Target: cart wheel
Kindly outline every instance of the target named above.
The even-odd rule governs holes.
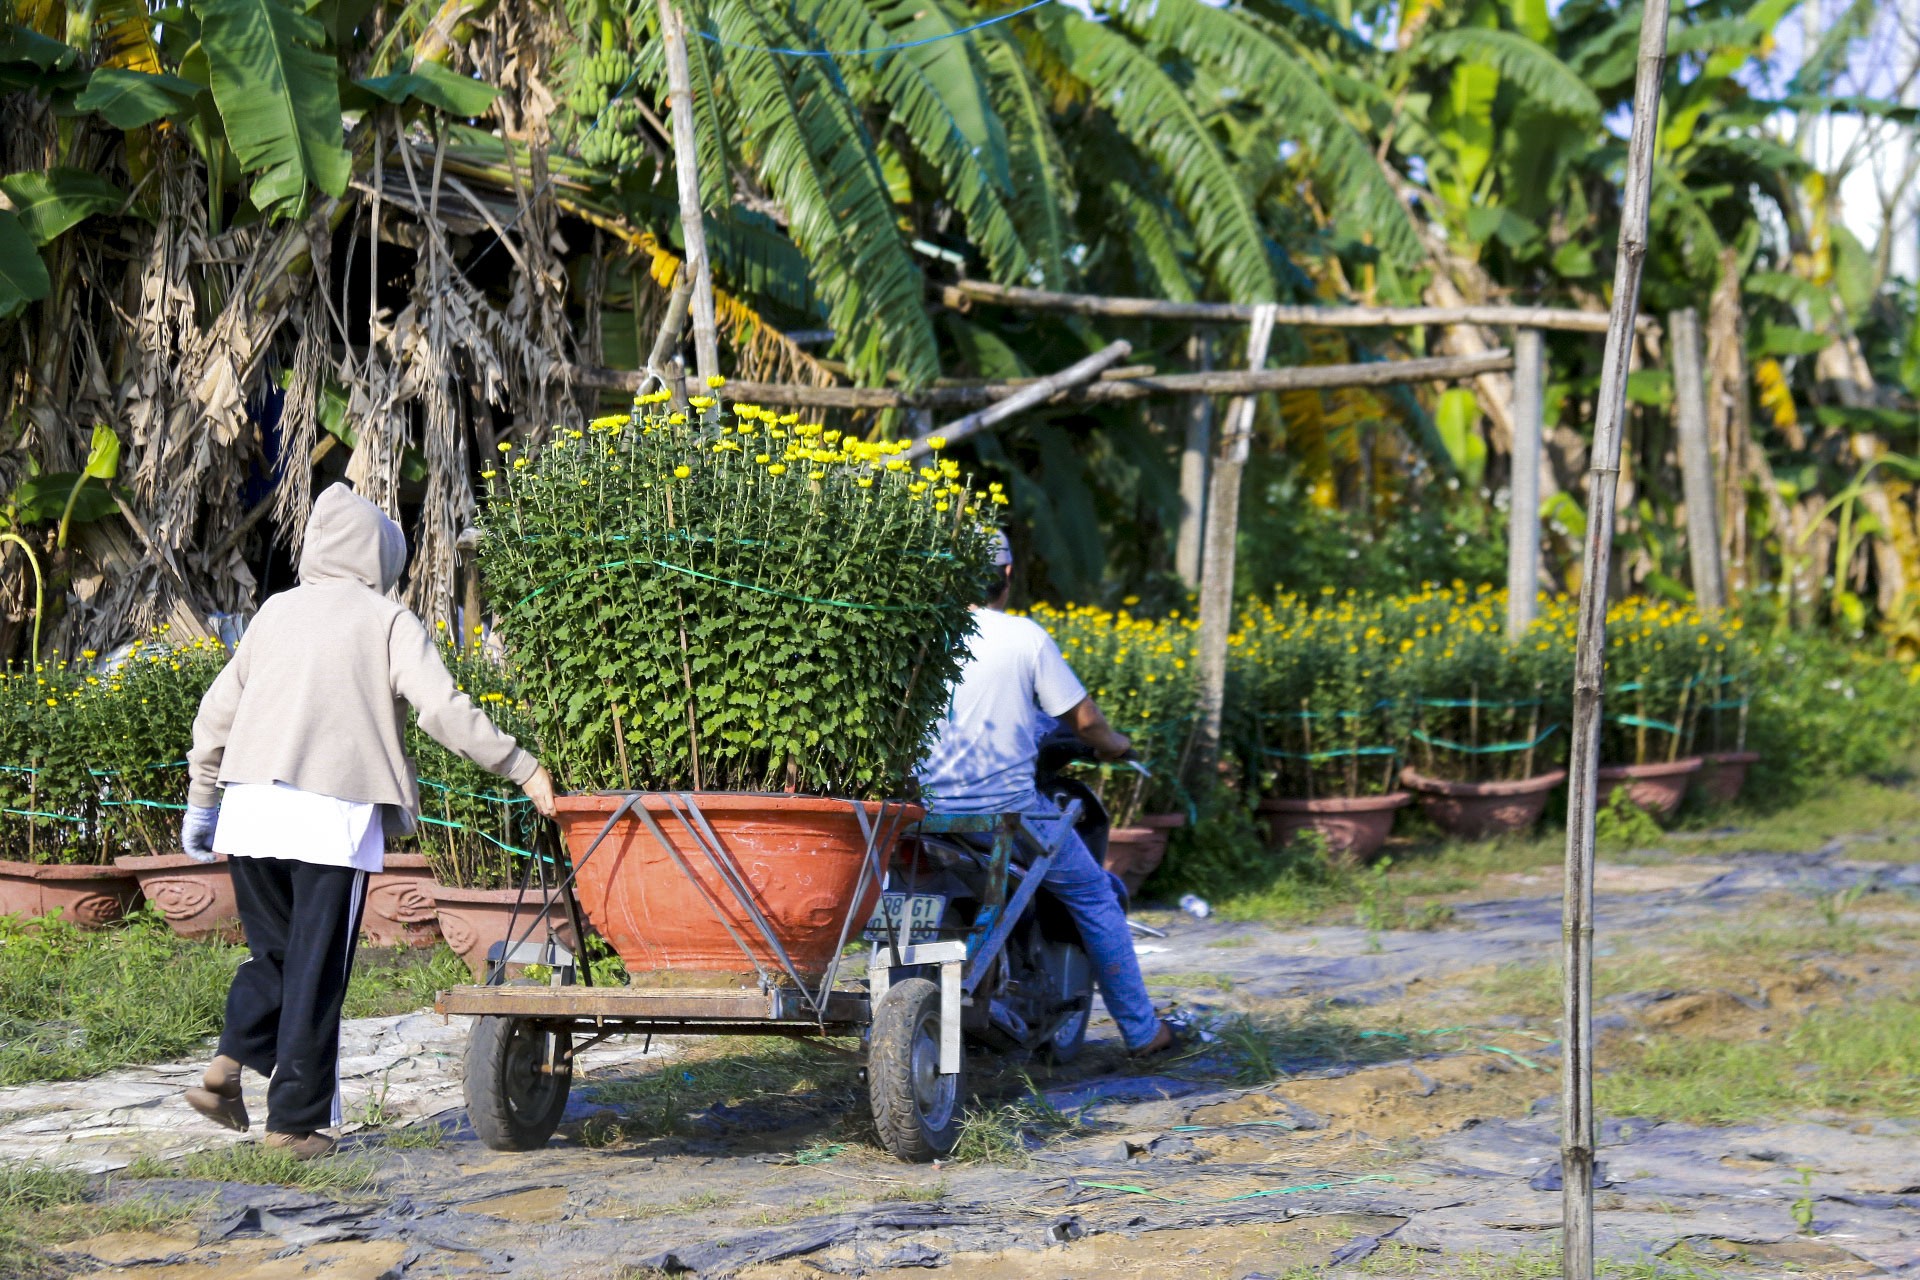
[[[564,1030],[548,1033],[526,1018],[485,1015],[476,1019],[468,1043],[464,1064],[463,1081],[469,1119],[479,1139],[491,1150],[526,1151],[544,1146],[556,1130],[565,1109],[571,1083],[570,1034]],[[553,1040],[551,1073],[547,1072],[549,1034]]]
[[[899,1159],[916,1162],[930,1161],[951,1152],[959,1133],[960,1075],[940,1075],[940,996],[937,984],[922,978],[910,978],[890,986],[874,1013],[870,1040],[868,1080],[871,1109],[881,1143]]]

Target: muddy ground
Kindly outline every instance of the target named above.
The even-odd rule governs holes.
[[[1123,1060],[1107,1023],[1073,1069],[969,1060],[982,1116],[968,1142],[979,1161],[901,1166],[871,1146],[854,1054],[713,1044],[611,1045],[590,1055],[559,1138],[538,1154],[500,1155],[478,1145],[457,1108],[460,1029],[425,1014],[352,1028],[347,1113],[378,1122],[347,1139],[374,1179],[370,1189],[334,1193],[164,1177],[116,1181],[114,1193],[210,1198],[169,1234],[125,1233],[62,1246],[69,1270],[168,1280],[464,1276],[623,1277],[662,1271],[781,1280],[837,1275],[991,1278],[1272,1277],[1340,1268],[1373,1275],[1533,1275],[1558,1237],[1557,1045],[1535,973],[1559,945],[1558,880],[1543,874],[1492,876],[1437,929],[1378,932],[1344,924],[1295,929],[1150,914],[1169,934],[1140,948],[1155,994],[1204,1018],[1221,1036],[1185,1059],[1142,1072]],[[1920,1144],[1910,1125],[1856,1112],[1717,1128],[1644,1117],[1603,1123],[1597,1237],[1604,1258],[1733,1275],[1920,1275]],[[1920,865],[1876,863],[1865,840],[1801,854],[1645,857],[1607,865],[1598,890],[1601,966],[1683,945],[1702,930],[1803,913],[1856,885],[1877,891],[1844,900],[1868,929],[1920,937]],[[1920,946],[1895,941],[1850,957],[1801,951],[1699,968],[1696,980],[1616,991],[1598,1003],[1603,1069],[1655,1036],[1759,1037],[1811,1010],[1920,991]],[[66,1159],[96,1172],[222,1140],[181,1122],[174,1092],[191,1067],[133,1070],[98,1082],[0,1091],[0,1159]]]

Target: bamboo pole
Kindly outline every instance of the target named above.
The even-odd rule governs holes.
[[[1049,400],[1054,403],[1115,403],[1160,396],[1192,395],[1243,396],[1279,391],[1389,385],[1464,379],[1514,368],[1511,352],[1499,350],[1469,357],[1442,357],[1264,370],[1226,370],[1201,373],[1103,377],[1076,388],[1058,389]],[[910,393],[886,388],[830,387],[729,380],[727,396],[752,403],[826,409],[869,410],[921,407],[954,408],[988,405],[1041,380],[1016,379],[961,386],[937,386]],[[639,390],[645,372],[575,367],[569,373],[576,385],[631,391]]]
[[[1241,478],[1249,452],[1256,398],[1249,394],[1235,398],[1227,410],[1210,480],[1205,523],[1205,546],[1200,587],[1199,694],[1193,761],[1202,776],[1213,769],[1218,756],[1222,728],[1229,631],[1231,627],[1237,529]],[[1249,330],[1247,363],[1249,370],[1259,371],[1266,361],[1274,326],[1270,313],[1257,313]]]
[[[1132,350],[1130,342],[1119,340],[1057,373],[1038,379],[990,405],[915,439],[904,455],[911,461],[931,452],[931,439],[939,437],[950,443],[957,442],[1027,409],[1040,405],[1058,393],[1091,381],[1105,369],[1125,358]]]
[[[1597,398],[1577,636],[1563,914],[1563,1035],[1562,1076],[1563,1277],[1567,1280],[1591,1280],[1593,1273],[1593,1171],[1596,1130],[1593,1108],[1592,945],[1597,779],[1602,721],[1607,597],[1627,382],[1646,245],[1652,165],[1669,13],[1668,0],[1649,0],[1642,12],[1632,123],[1627,159],[1612,307]]]
[[[691,302],[697,371],[703,384],[720,375],[714,297],[700,198],[697,139],[692,104],[691,74],[686,45],[686,29],[683,14],[668,0],[657,0],[662,38],[666,57],[679,205],[686,255],[682,270],[690,274],[693,290]]]
[[[1197,590],[1200,584],[1204,535],[1204,518],[1208,480],[1208,461],[1212,450],[1213,404],[1211,397],[1195,395],[1185,407],[1186,419],[1180,470],[1181,513],[1177,532],[1175,558],[1176,571],[1189,588]],[[1211,372],[1211,339],[1203,332],[1193,334],[1188,343],[1190,357],[1199,372]]]
[[[1675,388],[1675,417],[1686,507],[1686,527],[1694,593],[1701,611],[1715,614],[1726,607],[1726,590],[1716,503],[1716,479],[1708,435],[1706,398],[1699,320],[1694,308],[1684,308],[1669,315],[1669,333]]]
[[[1545,368],[1542,331],[1526,327],[1515,332],[1515,371],[1510,484],[1509,489],[1508,636],[1516,640],[1534,621],[1537,609],[1537,575],[1540,552],[1540,463],[1542,440]]]
[[[1479,325],[1562,330],[1599,333],[1608,330],[1608,313],[1564,308],[1486,305],[1451,307],[1273,306],[1274,322],[1282,326],[1365,328],[1430,325]],[[1248,324],[1265,304],[1186,302],[1064,293],[970,280],[943,287],[942,302],[962,311],[977,302],[1034,310],[1062,311],[1079,315]],[[1651,323],[1644,316],[1637,323]]]

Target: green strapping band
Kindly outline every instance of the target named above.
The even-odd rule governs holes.
[[[1660,720],[1632,715],[1623,715],[1607,718],[1613,723],[1627,727],[1648,728],[1675,734],[1680,733],[1680,728],[1676,725]]]
[[[1369,746],[1310,753],[1293,753],[1271,748],[1265,749],[1265,754],[1273,757],[1314,762],[1330,759],[1359,756],[1394,756],[1399,754],[1398,748],[1383,746]]]
[[[668,570],[706,581],[767,595],[799,603],[875,612],[908,612],[930,607],[926,604],[896,605],[873,604],[816,597],[764,587],[721,577],[688,567],[651,559],[638,558],[608,562],[580,569],[566,575],[565,581],[584,574],[634,565],[646,565]],[[545,591],[552,583],[536,588],[507,611],[514,612]]]
[[[425,777],[417,778],[420,785],[431,787],[446,793],[509,805],[515,805],[531,803],[530,799],[524,796],[515,797],[493,794],[477,793],[460,789]]]
[[[1432,736],[1419,729],[1411,730],[1412,737],[1429,745],[1469,754],[1487,754],[1529,750],[1545,742],[1559,730],[1560,726],[1556,723],[1548,727],[1531,741],[1498,743],[1475,747]]]
[[[1439,699],[1421,698],[1414,700],[1416,705],[1445,708],[1524,708],[1541,706],[1544,702],[1540,698],[1512,701],[1492,701],[1473,699]]]

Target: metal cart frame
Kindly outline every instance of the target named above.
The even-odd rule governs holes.
[[[990,838],[988,891],[966,937],[914,942],[896,921],[873,947],[865,987],[839,984],[839,970],[858,905],[876,881],[883,883],[905,809],[889,801],[875,822],[855,803],[867,842],[861,872],[832,961],[817,986],[804,982],[754,901],[745,875],[701,815],[693,794],[667,793],[669,811],[780,963],[781,972],[762,962],[739,933],[728,927],[757,974],[756,987],[662,988],[592,985],[590,970],[564,945],[551,924],[557,905],[579,940],[585,936],[573,878],[624,816],[635,813],[686,876],[694,873],[641,801],[645,793],[628,794],[565,876],[549,879],[548,869],[564,866],[552,829],[545,829],[521,885],[523,902],[536,888],[541,902],[522,936],[492,948],[487,981],[438,993],[437,1013],[474,1017],[465,1070],[469,1113],[479,1137],[495,1149],[523,1150],[545,1145],[563,1113],[576,1055],[618,1035],[868,1036],[868,1085],[882,1139],[902,1159],[928,1159],[946,1153],[959,1126],[952,1107],[963,1065],[962,1013],[1036,893],[1063,837],[1078,818],[1077,801],[1055,819],[1015,813],[926,815],[911,833]],[[509,964],[550,965],[549,985],[505,982]],[[1010,870],[1018,854],[1026,872],[1009,897]],[[724,923],[726,917],[709,892],[709,904]],[[531,935],[544,927],[547,937],[536,945]]]

